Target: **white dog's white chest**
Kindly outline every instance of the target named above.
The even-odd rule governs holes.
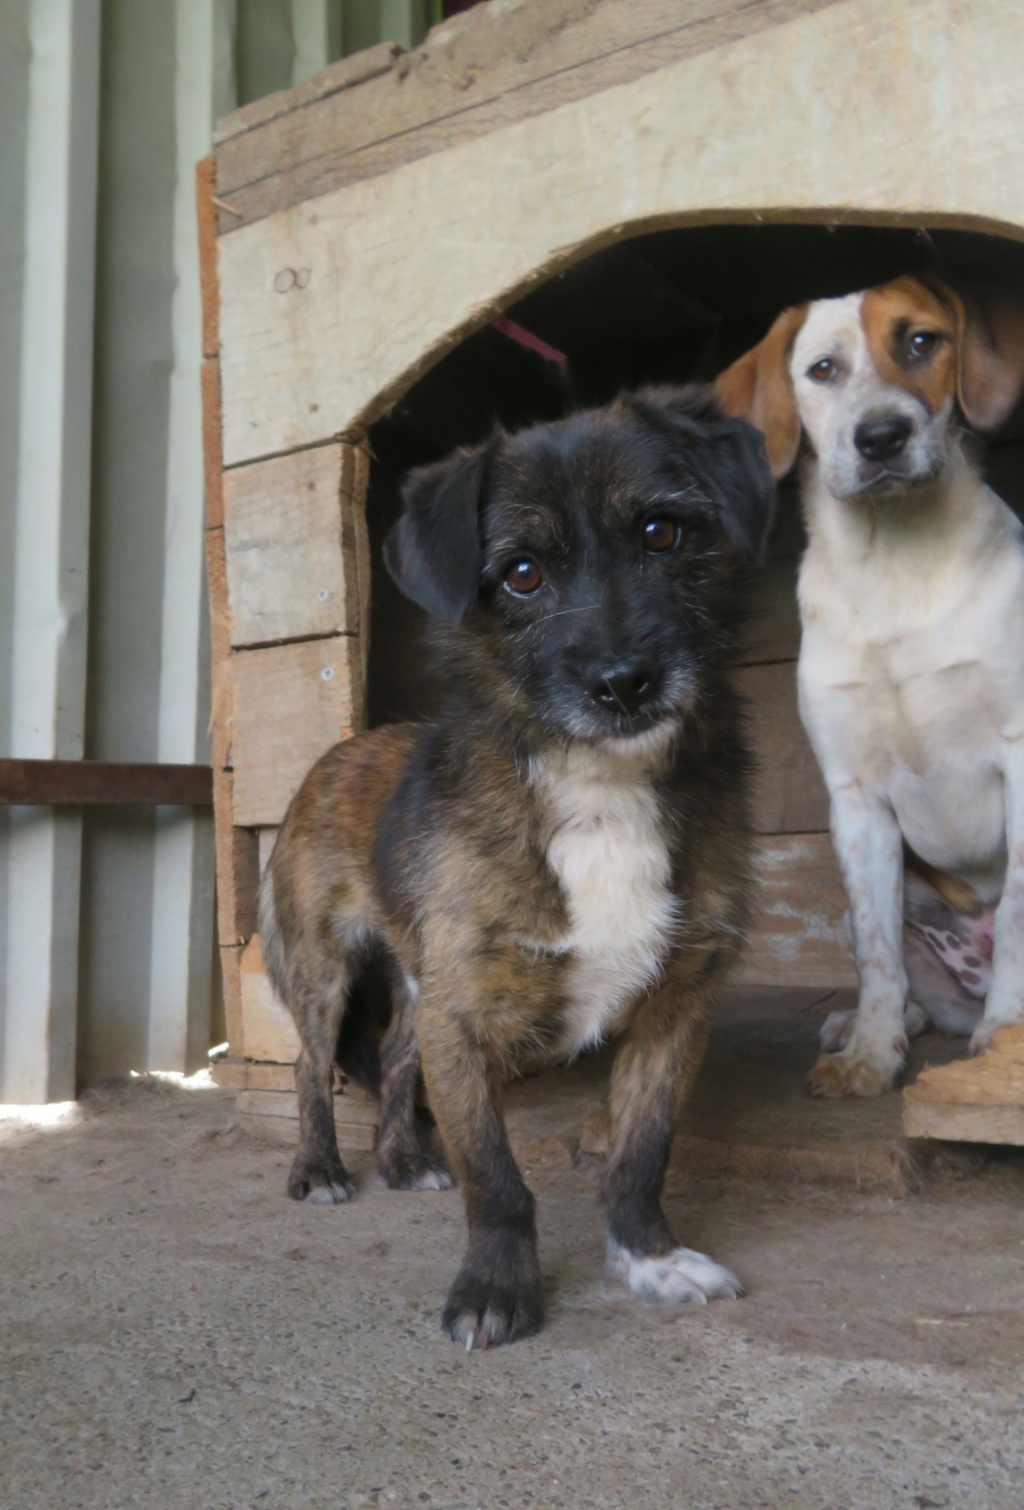
[[[909,845],[925,860],[997,894],[1004,860],[1005,811],[1003,781],[1006,741],[1015,737],[1024,716],[1024,560],[1017,526],[1000,501],[977,484],[964,506],[967,530],[988,519],[981,546],[971,550],[950,523],[935,541],[926,517],[918,536],[896,534],[868,542],[855,535],[850,518],[818,500],[815,517],[818,532],[844,528],[850,536],[841,551],[830,537],[827,551],[813,541],[801,569],[801,607],[804,629],[799,671],[801,713],[832,794],[854,785],[889,804]],[[836,562],[849,561],[838,592]]]
[[[547,862],[562,886],[569,918],[568,933],[558,942],[558,952],[570,955],[562,1037],[565,1050],[574,1053],[597,1042],[616,1025],[623,1011],[657,976],[669,947],[677,916],[677,902],[670,888],[671,865],[657,798],[648,780],[585,751],[572,754],[554,770],[548,765],[536,773],[555,825],[547,851]]]

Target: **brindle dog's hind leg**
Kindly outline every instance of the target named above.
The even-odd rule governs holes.
[[[381,1119],[378,1149],[378,1169],[391,1189],[449,1189],[454,1182],[445,1159],[424,1152],[416,1126],[415,1091],[420,1069],[420,1057],[416,1033],[416,1016],[419,993],[415,983],[404,976],[396,964],[392,986],[392,1017],[381,1047]]]
[[[343,960],[316,952],[316,958],[307,962],[313,967],[305,971],[301,959],[290,959],[283,992],[299,1031],[301,1050],[295,1066],[300,1128],[300,1144],[287,1181],[287,1193],[291,1198],[325,1204],[346,1202],[355,1192],[341,1158],[337,1143],[333,1104],[333,1076],[340,1024],[345,1007],[348,973]]]

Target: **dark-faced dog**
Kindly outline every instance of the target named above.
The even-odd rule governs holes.
[[[538,425],[412,473],[404,489],[404,511],[386,544],[386,565],[401,588],[435,618],[448,689],[441,717],[431,726],[386,726],[331,749],[311,771],[287,813],[263,885],[260,928],[270,978],[295,1017],[303,1047],[296,1066],[302,1141],[287,1184],[293,1198],[340,1203],[354,1192],[337,1148],[332,1111],[332,1068],[347,1003],[360,1011],[354,982],[370,953],[387,962],[394,1008],[381,1048],[379,1169],[393,1188],[448,1185],[448,1166],[419,1146],[412,1103],[420,1065],[446,1151],[465,1193],[469,1246],[444,1308],[443,1328],[469,1348],[509,1342],[540,1327],[543,1307],[533,1200],[513,1159],[499,1107],[503,1081],[523,1069],[568,1058],[614,1034],[619,1043],[611,1079],[611,1147],[605,1179],[610,1264],[635,1294],[675,1302],[741,1294],[738,1279],[708,1258],[676,1245],[660,1201],[675,1117],[701,1061],[709,1009],[740,949],[752,893],[746,755],[727,667],[740,624],[745,566],[763,549],[774,488],[761,437],[743,421],[725,417],[707,390],[648,390],[553,424]]]

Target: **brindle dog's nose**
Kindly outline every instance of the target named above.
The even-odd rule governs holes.
[[[658,692],[662,679],[660,670],[647,660],[635,660],[622,663],[599,672],[590,686],[590,692],[595,701],[610,710],[617,709],[631,717],[637,714]]]
[[[857,449],[868,461],[881,462],[889,460],[901,452],[912,434],[913,425],[910,419],[900,415],[885,415],[866,418],[855,429],[854,442]]]

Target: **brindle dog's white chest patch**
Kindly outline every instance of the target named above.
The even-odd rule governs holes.
[[[570,955],[562,1046],[572,1054],[598,1042],[615,1025],[623,1010],[656,977],[670,945],[679,907],[670,889],[670,858],[656,796],[647,773],[628,760],[577,747],[564,756],[534,765],[533,778],[547,805],[554,829],[547,850],[547,862],[563,887],[570,924],[567,934],[558,941],[558,952]]]

